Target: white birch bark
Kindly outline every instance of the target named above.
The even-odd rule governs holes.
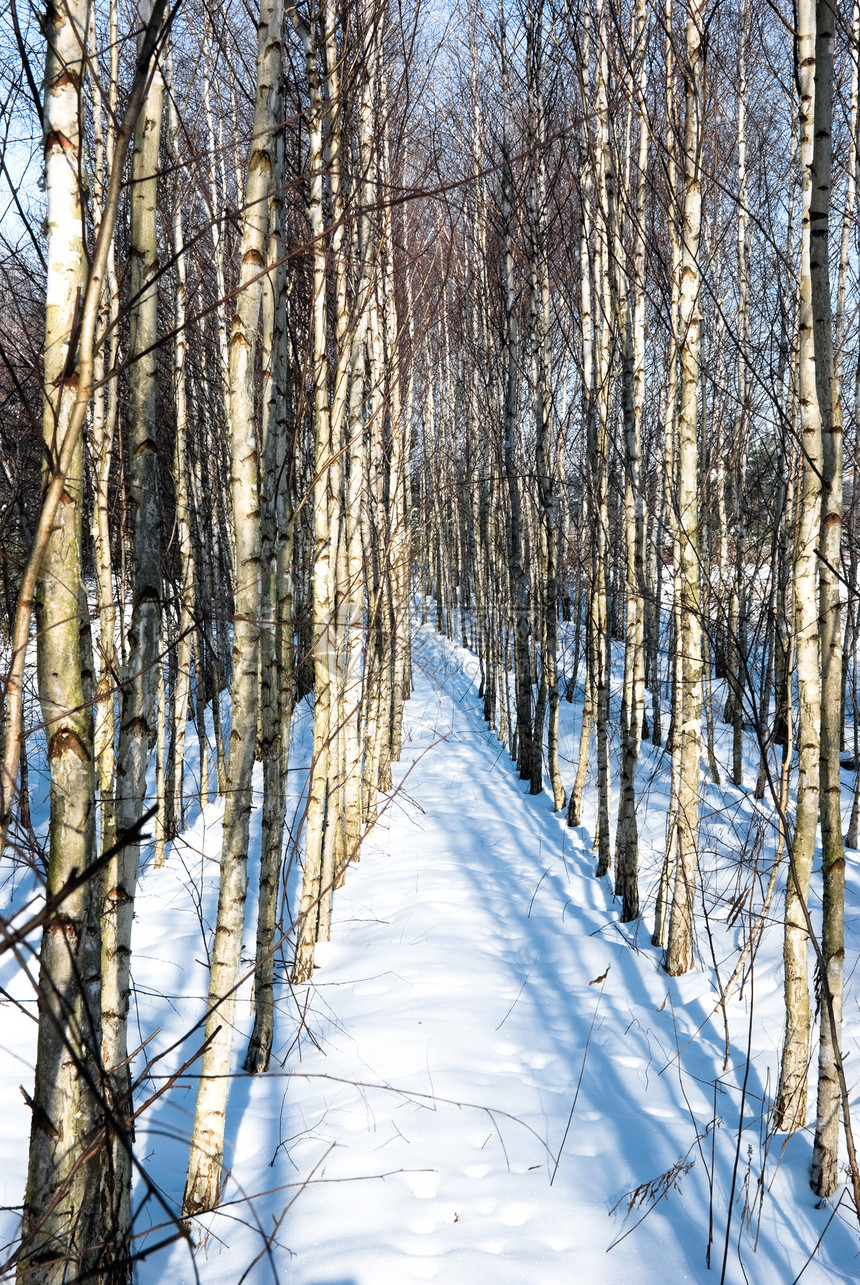
[[[503,464],[508,496],[508,563],[511,586],[510,616],[514,632],[517,758],[520,778],[530,782],[530,793],[539,793],[541,788],[540,752],[535,754],[534,715],[530,655],[530,613],[527,569],[524,564],[522,502],[517,444],[519,416],[519,393],[521,350],[518,315],[518,296],[514,259],[516,216],[514,206],[515,193],[512,168],[510,131],[513,107],[510,93],[504,11],[499,7],[500,48],[504,121],[503,127],[501,169],[502,266],[501,277],[504,320],[505,399],[504,407]]]
[[[93,507],[91,528],[99,626],[98,633],[99,668],[96,691],[94,755],[99,777],[101,851],[107,851],[115,841],[114,793],[115,789],[115,745],[116,639],[117,617],[112,571],[108,489],[118,408],[119,381],[113,377],[105,388],[101,382],[115,366],[118,349],[119,294],[115,268],[114,242],[111,238],[97,329],[101,337],[94,358],[95,391],[93,395],[90,444],[92,463]],[[96,236],[100,228],[108,178],[115,151],[119,48],[116,0],[111,0],[109,7],[110,69],[105,122],[102,103],[94,95],[93,108],[95,160],[93,219]],[[95,48],[95,7],[90,14],[92,34],[91,47]],[[111,336],[106,346],[103,336],[109,330]]]
[[[183,204],[178,191],[172,224],[172,248],[175,264],[173,386],[175,425],[174,478],[176,539],[178,547],[180,583],[179,628],[176,658],[176,687],[173,700],[172,763],[173,798],[169,810],[172,832],[181,832],[184,822],[184,769],[186,729],[190,699],[192,655],[194,639],[195,577],[194,553],[190,522],[189,470],[187,454],[188,426],[188,404],[186,363],[188,338],[186,330],[187,295],[187,268],[182,215]],[[172,91],[169,95],[169,155],[178,175],[180,171],[180,117],[177,102],[177,91],[172,82],[172,62],[168,62],[168,76]],[[198,672],[198,697],[202,688]]]
[[[292,973],[293,985],[311,979],[320,901],[324,834],[324,822],[330,746],[332,683],[334,676],[334,555],[330,522],[331,410],[329,400],[329,365],[327,353],[327,249],[323,202],[325,174],[324,136],[328,115],[323,93],[316,36],[291,5],[288,12],[303,42],[310,99],[308,125],[308,168],[310,191],[308,212],[313,242],[312,322],[311,364],[314,393],[314,450],[315,472],[313,503],[314,532],[313,585],[314,731],[305,828],[306,835],[302,891],[297,930],[298,937]],[[322,3],[319,20],[324,28],[320,43],[324,46],[331,13],[327,3]]]
[[[672,0],[666,0],[664,10],[666,74],[667,159],[669,207],[667,221],[672,257],[672,280],[668,337],[666,396],[663,425],[663,450],[665,463],[661,498],[663,518],[661,528],[671,536],[674,575],[673,602],[674,649],[669,661],[672,686],[672,720],[677,709],[677,690],[680,647],[678,637],[679,584],[678,571],[680,561],[677,517],[674,504],[678,407],[678,354],[680,331],[678,321],[680,297],[681,260],[680,217],[678,193],[678,170],[675,140],[675,66],[672,29]],[[669,809],[667,818],[665,851],[657,897],[652,945],[666,947],[672,891],[677,855],[677,792],[679,776],[679,741],[673,732],[674,720],[670,725],[671,780]],[[658,629],[662,621],[662,604],[658,595],[656,606]],[[662,563],[662,549],[657,554]]]
[[[835,30],[838,16],[831,0],[817,0],[816,9],[814,140],[810,210],[810,269],[814,333],[815,372],[822,432],[822,497],[819,570],[819,625],[821,656],[821,711],[820,807],[823,893],[821,951],[822,989],[816,1121],[811,1178],[812,1189],[823,1198],[833,1194],[839,1183],[838,1151],[842,1069],[840,1046],[843,998],[845,861],[841,821],[842,668],[841,583],[842,554],[843,466],[842,404],[835,378],[829,256],[829,220],[832,173],[832,126]]]
[[[356,234],[358,265],[355,308],[359,311],[351,339],[351,361],[347,431],[347,457],[344,529],[346,572],[343,589],[344,667],[342,706],[344,771],[343,806],[343,840],[345,861],[359,860],[362,821],[362,748],[360,734],[363,692],[363,656],[367,642],[364,626],[365,589],[362,535],[363,488],[367,469],[365,424],[364,419],[367,370],[366,341],[369,299],[372,288],[375,247],[372,210],[373,96],[377,50],[376,26],[371,22],[369,29],[361,32],[363,47],[363,71],[359,93],[357,155],[362,210]]]
[[[695,949],[693,910],[697,876],[699,823],[702,695],[702,660],[698,542],[698,418],[700,335],[699,291],[700,287],[699,252],[701,221],[701,151],[703,131],[703,97],[704,25],[708,0],[692,0],[687,9],[685,81],[686,114],[683,147],[684,193],[679,301],[680,389],[678,416],[678,501],[680,608],[679,616],[680,650],[679,702],[674,733],[679,745],[677,786],[678,858],[675,867],[665,966],[670,975],[677,976],[693,968]]]
[[[344,744],[343,729],[344,639],[341,615],[342,587],[346,575],[343,502],[343,459],[347,446],[346,437],[351,347],[347,335],[349,322],[346,205],[344,154],[346,141],[335,15],[327,15],[323,46],[324,64],[324,92],[328,114],[326,164],[331,216],[330,253],[334,290],[335,328],[335,363],[329,427],[331,456],[326,466],[328,514],[327,523],[330,545],[330,601],[328,673],[329,729],[325,789],[326,803],[317,933],[317,941],[329,940],[333,890],[342,884],[345,875],[343,828]]]
[[[581,434],[586,454],[590,455],[594,433],[595,379],[595,331],[593,314],[590,246],[593,220],[593,205],[591,188],[590,143],[587,126],[584,124],[581,142],[580,187],[581,221],[579,252],[580,316],[581,320],[582,417]],[[593,587],[587,605],[585,627],[586,677],[584,687],[583,710],[576,775],[568,803],[567,824],[573,827],[580,826],[583,793],[587,774],[589,746],[594,720],[594,702],[592,656],[592,619]],[[589,83],[590,30],[586,16],[583,46],[580,92],[584,102],[588,95]],[[594,518],[594,488],[589,485],[587,492],[589,514]]]
[[[530,269],[536,467],[541,513],[541,592],[538,596],[542,618],[542,685],[548,701],[547,762],[555,811],[561,811],[566,802],[559,759],[558,603],[559,596],[558,555],[559,502],[555,474],[555,452],[552,440],[555,426],[552,412],[550,294],[547,249],[545,162],[542,149],[546,146],[543,99],[543,54],[542,7],[531,14],[527,45],[528,125],[531,162],[529,179]],[[539,765],[542,753],[543,716],[535,718],[535,763]]]
[[[99,1014],[98,925],[94,887],[86,883],[65,902],[43,936],[39,962],[39,1019],[29,1155],[18,1279],[38,1285],[55,1285],[90,1268],[98,1236],[96,1191],[101,1160],[98,1151],[82,1160],[100,1125],[98,1105],[85,1077],[97,1083]],[[94,858],[93,722],[83,689],[79,623],[83,489],[82,447],[77,441],[65,481],[63,495],[45,547],[36,594],[38,687],[46,733],[51,782],[47,896],[57,892],[74,872],[86,870]],[[46,50],[43,131],[45,188],[47,196],[47,264],[44,369],[43,434],[49,460],[58,460],[69,433],[78,379],[70,347],[71,333],[86,275],[80,186],[82,90],[87,46],[87,6],[77,0],[65,0],[52,8],[45,26]]]
[[[391,204],[383,210],[381,234],[384,273],[382,278],[383,308],[385,322],[390,434],[389,479],[388,483],[390,540],[386,568],[390,583],[391,615],[390,668],[389,763],[398,761],[401,753],[403,713],[409,656],[409,629],[408,614],[410,543],[407,519],[409,480],[408,423],[404,420],[401,375],[403,360],[401,349],[395,286],[395,258]],[[392,191],[395,180],[391,170],[390,148],[387,121],[382,124],[382,172],[383,190]],[[382,81],[383,103],[386,99],[384,75]]]
[[[116,824],[119,838],[138,825],[143,814],[147,763],[157,735],[157,674],[161,612],[161,522],[156,445],[156,355],[159,257],[156,200],[164,84],[156,65],[135,131],[132,170],[129,281],[129,378],[126,420],[128,439],[128,491],[131,511],[132,601],[122,685],[119,739],[116,768]],[[132,923],[142,843],[136,836],[105,867],[102,880],[102,1059],[110,1078],[113,1110],[122,1120],[130,1110],[131,1077],[127,1043]],[[103,1236],[126,1236],[130,1227],[131,1158],[127,1139],[116,1136],[102,1191]],[[141,21],[148,24],[153,12],[152,0],[142,0],[138,10]]]
[[[799,152],[801,175],[801,259],[798,301],[798,383],[803,461],[799,511],[794,556],[795,640],[799,738],[796,816],[787,876],[783,957],[786,1019],[779,1083],[775,1107],[776,1128],[791,1131],[803,1126],[806,1120],[807,1076],[810,1048],[810,1003],[807,954],[806,909],[818,821],[821,700],[821,675],[818,628],[818,548],[821,520],[822,424],[817,385],[811,264],[811,221],[813,177],[816,46],[815,0],[798,0],[797,59],[799,95]]]
[[[635,194],[632,201],[635,220],[633,274],[627,297],[627,315],[616,320],[623,344],[622,409],[624,424],[625,473],[626,599],[625,657],[619,807],[616,837],[616,894],[622,897],[621,921],[629,922],[639,917],[638,868],[638,832],[636,816],[635,774],[638,761],[644,714],[645,654],[644,650],[645,512],[640,480],[641,431],[645,386],[645,209],[648,151],[647,76],[645,40],[647,20],[644,3],[640,0],[633,14],[633,51],[637,62],[636,103],[639,134]],[[624,271],[619,220],[615,217],[616,273],[620,276]],[[620,313],[620,297],[615,308]]]
[[[845,309],[845,290],[848,272],[850,236],[858,214],[858,164],[860,160],[860,4],[855,0],[852,17],[851,128],[849,150],[848,180],[840,252],[840,267],[836,330],[836,386],[841,390],[844,367]],[[856,601],[853,605],[854,616],[852,646],[846,649],[844,660],[851,668],[852,697],[855,709],[854,754],[858,761],[849,827],[845,837],[845,847],[855,849],[860,841],[860,720],[857,715],[856,693],[857,689],[857,645],[859,632]],[[854,416],[857,423],[860,408],[860,371],[856,371],[854,382]],[[852,545],[848,583],[853,587],[857,586],[857,555]],[[858,495],[855,487],[852,496],[849,524],[854,525]]]
[[[262,634],[260,648],[260,751],[263,762],[262,843],[258,901],[254,993],[254,1025],[244,1065],[249,1072],[263,1072],[269,1065],[275,1025],[274,963],[285,819],[286,787],[292,707],[292,612],[282,616],[278,577],[283,575],[289,585],[292,569],[283,564],[282,545],[291,545],[291,515],[283,501],[285,490],[288,501],[288,478],[284,477],[288,455],[286,405],[287,393],[286,274],[283,233],[283,141],[279,135],[276,139],[269,206],[268,275],[264,285],[262,342],[263,408],[261,495]],[[279,91],[279,117],[283,110],[283,98]]]
[[[611,869],[610,801],[611,781],[609,745],[611,658],[609,607],[609,443],[612,389],[611,377],[614,353],[612,235],[615,178],[610,145],[608,89],[609,68],[607,42],[607,18],[605,1],[599,6],[595,125],[596,129],[592,157],[595,217],[595,303],[598,321],[594,356],[595,390],[589,449],[589,482],[591,487],[592,541],[592,581],[589,655],[595,724],[597,763],[597,819],[593,847],[597,856],[596,875],[603,878]]]
[[[252,799],[252,780],[256,745],[261,591],[257,418],[254,390],[255,361],[267,243],[268,203],[273,171],[282,71],[282,32],[284,12],[281,0],[261,0],[257,29],[257,83],[253,128],[245,180],[239,284],[231,326],[229,372],[235,611],[233,648],[232,719],[222,844],[218,910],[211,966],[205,1034],[208,1042],[203,1055],[183,1208],[187,1216],[217,1205],[220,1195],[236,989],[239,978],[245,913],[249,827]]]

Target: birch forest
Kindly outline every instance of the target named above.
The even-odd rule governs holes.
[[[860,989],[860,491],[860,0],[162,0],[9,0],[0,13],[0,1110],[0,1279],[22,1285],[291,1282],[301,1285],[527,1285],[700,1282],[788,1285],[856,1281],[860,1248]]]

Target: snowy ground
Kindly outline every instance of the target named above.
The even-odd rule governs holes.
[[[265,1078],[235,1075],[229,1101],[229,1176],[223,1209],[194,1234],[203,1244],[194,1261],[182,1243],[154,1254],[139,1266],[139,1281],[225,1285],[278,1280],[296,1285],[479,1285],[705,1281],[724,1280],[769,1285],[855,1281],[860,1273],[860,1240],[847,1203],[817,1209],[807,1183],[811,1130],[787,1140],[767,1131],[781,1032],[781,936],[778,923],[765,935],[751,982],[730,1005],[731,1061],[723,1071],[724,1026],[712,980],[714,957],[726,977],[760,893],[755,862],[766,871],[770,831],[756,825],[748,796],[731,788],[706,792],[703,854],[710,936],[701,924],[702,969],[676,982],[666,976],[650,943],[652,901],[637,932],[619,927],[608,881],[595,881],[588,829],[568,830],[544,796],[529,799],[503,747],[480,719],[475,658],[424,630],[415,639],[415,692],[406,709],[406,740],[393,794],[335,902],[331,944],[321,953],[313,984],[294,993],[282,982],[277,1057]],[[140,1093],[162,1086],[201,1038],[188,1030],[204,1013],[206,938],[215,913],[220,805],[209,804],[169,854],[167,867],[144,873],[135,928],[134,975],[139,1039],[153,1035],[148,1055],[167,1050]],[[16,1086],[31,1081],[35,1023],[5,1001],[0,1155],[4,1206],[21,1202],[28,1122]],[[172,1206],[181,1198],[196,1083],[191,1074],[171,1087],[144,1118],[138,1137],[141,1160]],[[664,756],[644,746],[640,786],[645,894],[654,884],[665,821],[666,788]],[[857,962],[857,876],[850,870],[847,969]],[[565,705],[562,752],[575,758],[580,707]],[[848,1068],[857,1058],[857,995],[852,989],[846,1004]],[[32,1010],[32,990],[8,963],[0,983]],[[235,1066],[240,1064],[250,1023],[248,986],[240,998]],[[154,1199],[138,1195],[138,1230],[164,1221]],[[298,718],[293,762],[306,762],[310,720]],[[14,1236],[14,1212],[9,1212],[3,1240]]]

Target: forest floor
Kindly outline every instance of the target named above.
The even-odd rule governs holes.
[[[662,853],[668,790],[666,756],[645,744],[640,779],[644,917],[638,925],[620,926],[610,880],[595,880],[588,806],[583,828],[569,830],[547,796],[529,797],[501,743],[481,719],[476,658],[423,627],[415,638],[413,695],[406,707],[403,761],[395,767],[395,787],[334,903],[331,943],[320,949],[313,984],[291,992],[281,971],[276,1058],[263,1078],[238,1073],[250,1024],[250,984],[240,992],[234,1078],[228,1109],[228,1178],[221,1210],[196,1228],[197,1255],[180,1243],[141,1262],[139,1281],[224,1285],[275,1280],[293,1285],[448,1285],[716,1281],[778,1285],[857,1281],[860,1241],[848,1198],[817,1208],[808,1186],[811,1128],[787,1139],[768,1130],[782,1031],[780,899],[741,994],[726,1006],[731,1045],[725,1070],[725,1030],[716,977],[725,983],[760,901],[773,841],[766,811],[733,786],[705,789],[698,968],[683,979],[669,979],[651,942],[654,887]],[[140,1087],[141,1098],[164,1084],[199,1040],[206,984],[206,944],[216,910],[221,805],[213,802],[195,815],[161,870],[145,869],[134,935],[135,1034],[164,1056]],[[20,1204],[29,1120],[16,1086],[30,1083],[34,1054],[33,989],[11,960],[0,983],[22,1006],[3,1001],[0,1161],[0,1204]],[[144,1167],[172,1205],[181,1198],[196,1084],[191,1074],[172,1086],[141,1120],[137,1147]],[[295,719],[292,804],[300,813],[311,720],[305,709]],[[568,783],[574,771],[581,711],[563,704],[562,756]],[[849,867],[847,972],[857,963],[860,884]],[[857,993],[848,983],[845,1050],[852,1067],[860,1033]],[[138,1185],[136,1228],[157,1227],[164,1215]],[[4,1242],[15,1236],[15,1211],[3,1213]],[[254,939],[251,921],[244,937],[250,960]]]

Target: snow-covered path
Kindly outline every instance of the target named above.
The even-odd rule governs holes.
[[[749,995],[732,1012],[735,1069],[722,1076],[722,1020],[708,1021],[715,998],[704,971],[673,982],[662,972],[644,926],[635,945],[623,940],[607,883],[595,881],[587,831],[570,831],[550,811],[548,797],[528,798],[507,755],[481,719],[472,658],[423,629],[415,645],[415,693],[407,706],[405,746],[394,793],[335,902],[332,938],[308,991],[282,995],[281,1054],[287,1062],[259,1081],[238,1077],[229,1102],[234,1172],[225,1213],[214,1219],[202,1281],[235,1285],[272,1231],[272,1245],[246,1278],[309,1285],[400,1285],[429,1280],[451,1285],[637,1281],[637,1285],[720,1279],[748,1035]],[[800,1272],[830,1214],[815,1210],[805,1179],[809,1138],[791,1139],[780,1161],[781,1138],[767,1151],[761,1104],[775,1066],[779,998],[776,966],[759,970],[726,1281],[786,1285]],[[841,1209],[803,1278],[807,1282],[856,1280],[855,1235]],[[157,1260],[142,1271],[145,1281],[193,1280],[186,1250],[176,1248],[169,1268]],[[715,1156],[712,1273],[706,1267],[712,1150]],[[254,1204],[259,1230],[246,1228],[243,1195],[272,1191]],[[756,1180],[766,1162],[765,1193],[759,1225]],[[607,1252],[645,1214],[642,1224]]]
[[[181,1243],[152,1254],[138,1266],[141,1285],[234,1285],[278,1281],[295,1285],[484,1285],[602,1285],[721,1281],[730,1192],[735,1189],[725,1282],[792,1285],[826,1227],[827,1231],[802,1280],[808,1285],[857,1280],[857,1232],[847,1208],[817,1210],[806,1181],[812,1137],[768,1138],[765,1111],[773,1087],[781,1025],[779,926],[764,939],[751,988],[731,1005],[732,1067],[722,1073],[723,1029],[708,969],[674,982],[663,973],[646,918],[632,942],[622,934],[608,881],[596,881],[587,830],[568,830],[545,795],[530,799],[503,747],[482,722],[474,657],[422,628],[415,641],[415,692],[406,707],[404,761],[395,769],[395,789],[334,903],[332,935],[311,985],[294,992],[281,980],[276,1056],[266,1077],[240,1073],[248,1027],[250,987],[242,989],[228,1117],[229,1183],[195,1262]],[[206,982],[205,942],[215,916],[221,805],[210,804],[171,851],[164,871],[146,870],[136,909],[134,967],[136,1029],[151,1055],[165,1051],[139,1096],[163,1086],[199,1041]],[[143,1164],[175,1209],[181,1197],[196,1083],[193,1074],[181,1078],[141,1119],[137,1142]],[[7,1056],[0,1100],[12,1105],[32,1063],[35,1023],[4,1005]],[[5,1163],[4,1205],[21,1199],[27,1123],[17,1106],[0,1144]],[[296,723],[294,794],[301,792],[310,721],[305,710]],[[136,1229],[164,1224],[163,1212],[138,1186]],[[569,750],[578,732],[578,710],[565,705],[562,745]],[[720,956],[740,930],[711,921]],[[31,1004],[32,990],[7,972],[1,979]],[[643,773],[657,772],[660,758],[645,747]],[[642,818],[660,831],[659,801]],[[709,1223],[713,1224],[710,1273],[706,1264]],[[3,1219],[10,1240],[16,1223],[11,1211]],[[254,939],[250,921],[244,939],[249,957]],[[738,1138],[748,1047],[751,1053]]]

